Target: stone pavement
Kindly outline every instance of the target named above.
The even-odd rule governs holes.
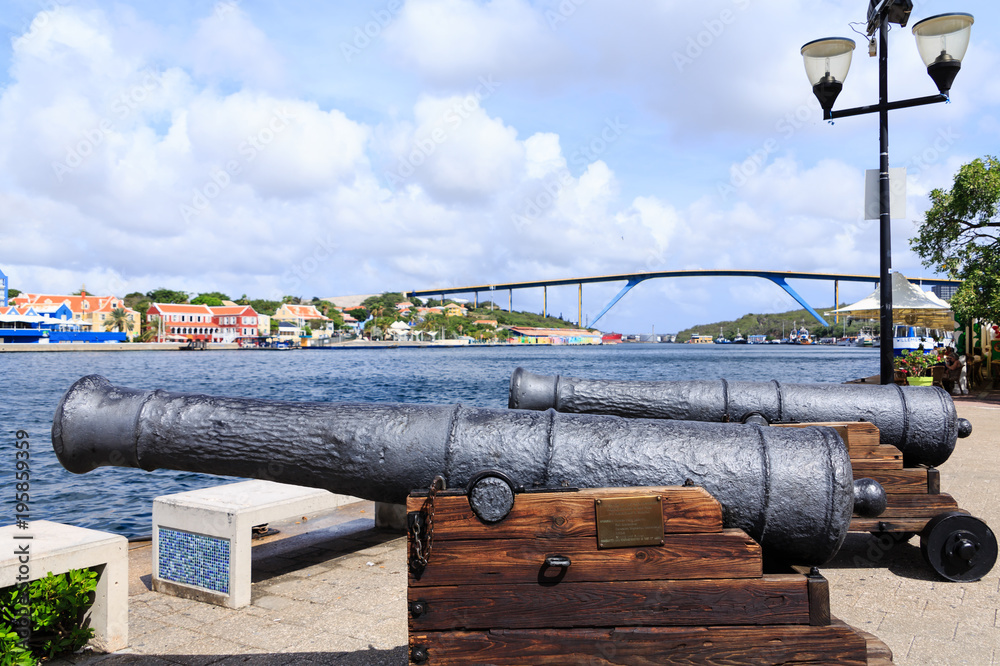
[[[254,585],[251,605],[237,611],[154,593],[148,590],[151,567],[149,545],[133,548],[130,563],[130,648],[111,655],[83,653],[53,664],[175,664],[346,665],[407,664],[405,538],[373,529],[373,504],[360,501],[310,521],[275,525],[283,534],[260,541],[254,548]],[[892,649],[896,665],[964,664],[1000,666],[1000,566],[976,583],[940,582],[921,559],[918,536],[905,543],[863,534],[851,534],[837,558],[821,570],[830,582],[832,612],[847,623],[875,634]],[[982,392],[956,400],[960,414],[974,422],[973,436],[959,442],[955,454],[941,469],[941,490],[954,496],[961,506],[997,530],[1000,518],[1000,394]]]

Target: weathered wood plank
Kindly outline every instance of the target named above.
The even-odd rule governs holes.
[[[542,493],[521,493],[516,495],[513,509],[505,519],[495,524],[487,524],[478,519],[472,511],[465,496],[438,496],[435,500],[435,540],[575,537],[596,536],[594,500],[599,498],[650,495],[662,496],[665,533],[710,533],[722,530],[721,505],[702,487],[671,487],[582,489],[576,492]],[[411,496],[406,503],[408,512],[424,510],[426,498]]]
[[[920,467],[887,470],[883,469],[871,470],[861,474],[862,470],[854,466],[854,478],[868,477],[874,479],[880,483],[888,494],[926,494],[928,487],[928,469]]]
[[[847,666],[863,666],[867,664],[866,639],[852,628],[839,622],[831,626],[701,627],[632,627],[605,629],[498,630],[486,632],[421,632],[410,635],[410,646],[425,646],[429,659],[425,663],[429,666],[492,664],[541,666],[575,664],[594,666],[659,666],[663,664],[711,664],[719,666],[798,664],[823,664]]]
[[[831,623],[830,600],[829,587],[827,579],[818,573],[812,573],[806,576],[809,601],[810,626],[826,626]]]
[[[669,581],[626,581],[587,583],[561,583],[553,585],[485,585],[409,587],[410,632],[457,629],[504,629],[628,626],[736,625],[810,624],[809,599],[805,577],[798,575],[766,575],[758,579]],[[413,612],[413,602],[422,602],[422,612],[418,615]]]
[[[907,532],[918,533],[922,531],[931,517],[903,518],[882,519],[884,518],[866,519],[856,517],[851,520],[849,527],[849,531],[854,532],[879,532],[881,531],[893,533]],[[885,528],[880,530],[880,523]]]
[[[853,630],[866,640],[868,661],[869,666],[876,666],[882,664],[891,664],[893,657],[891,649],[880,639],[876,636],[872,634],[859,629]]]
[[[810,423],[792,423],[774,424],[789,428],[805,428],[811,426],[827,426],[837,431],[847,446],[847,452],[851,459],[851,466],[865,468],[870,467],[896,469],[903,469],[903,452],[890,444],[879,444],[879,431],[874,425],[865,421],[849,421],[847,422]]]
[[[853,475],[855,479],[870,475],[867,470],[897,470],[904,469],[901,459],[897,460],[866,460],[860,461],[853,458],[851,462],[853,471]]]
[[[896,494],[888,495],[888,504],[886,510],[877,518],[884,520],[895,518],[932,517],[940,513],[957,509],[959,504],[949,495],[944,493],[933,495],[925,494]]]
[[[597,536],[553,539],[509,539],[456,541],[439,539],[437,530],[428,564],[417,579],[411,571],[409,584],[415,586],[439,585],[536,583],[541,575],[554,576],[560,573],[560,569],[541,571],[547,555],[561,555],[570,558],[571,564],[562,576],[561,582],[713,578],[756,578],[762,574],[761,547],[741,530],[728,529],[715,534],[665,534],[664,545],[597,550]]]

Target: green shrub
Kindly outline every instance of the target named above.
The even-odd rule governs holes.
[[[26,650],[14,628],[23,611],[20,601],[20,591],[14,586],[0,591],[0,666],[33,666],[40,659],[49,659],[78,650],[93,637],[94,629],[81,627],[83,616],[93,602],[93,593],[96,588],[98,575],[94,570],[82,569],[54,576],[50,571],[45,578],[31,582],[28,587],[31,633]]]

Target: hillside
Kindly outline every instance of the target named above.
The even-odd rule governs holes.
[[[804,325],[813,337],[841,337],[855,334],[863,328],[877,327],[877,322],[872,322],[853,320],[845,329],[843,317],[838,325],[833,323],[833,316],[827,316],[825,312],[832,310],[833,306],[815,308],[830,323],[830,327],[822,327],[804,308],[783,313],[759,314],[749,313],[734,321],[722,321],[698,325],[678,332],[677,342],[686,342],[693,334],[710,335],[714,338],[719,336],[721,327],[723,337],[732,340],[738,333],[745,337],[756,334],[763,334],[776,339],[787,336],[793,327],[800,327]]]

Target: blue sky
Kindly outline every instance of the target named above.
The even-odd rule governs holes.
[[[805,76],[798,48],[819,36],[848,36],[860,44],[837,108],[877,102],[877,62],[848,23],[865,19],[866,1],[788,2],[761,0],[610,2],[598,0],[423,0],[338,3],[299,2],[134,2],[8,0],[0,25],[11,37],[0,45],[0,266],[15,287],[29,291],[143,292],[160,287],[272,298],[287,294],[309,297],[655,270],[717,268],[878,273],[878,225],[862,218],[864,171],[879,161],[875,115],[824,123]],[[893,267],[909,276],[932,275],[907,248],[932,188],[947,187],[960,164],[1000,150],[999,9],[990,1],[916,1],[911,21],[954,10],[976,15],[971,44],[949,103],[896,111],[890,117],[890,165],[908,167],[906,216],[893,220]],[[631,291],[599,324],[604,330],[670,332],[705,322],[797,307],[783,291],[764,280],[708,278],[648,281]],[[934,94],[908,27],[890,34],[890,99]],[[584,287],[584,319],[592,319],[622,285]],[[549,289],[549,311],[576,318],[576,288]],[[834,301],[830,283],[796,282],[792,286],[818,307]],[[514,308],[541,310],[542,292],[514,292]],[[857,300],[871,291],[870,285],[843,285],[841,300]]]

